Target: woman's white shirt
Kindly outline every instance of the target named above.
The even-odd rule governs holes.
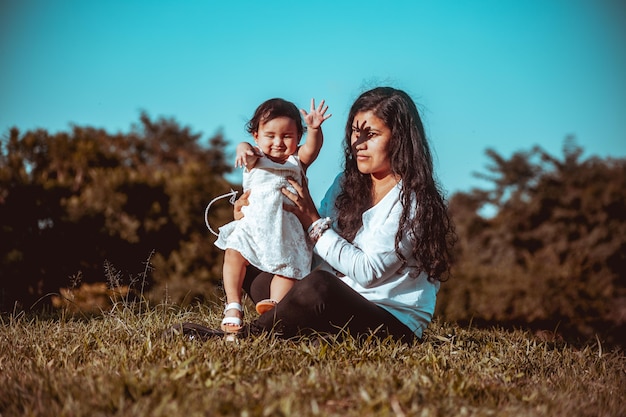
[[[400,251],[408,261],[404,268],[395,251],[395,236],[398,230],[402,207],[400,200],[401,183],[398,183],[381,201],[363,214],[363,224],[351,244],[332,229],[327,230],[317,242],[314,248],[314,254],[323,260],[318,267],[334,273],[348,285],[367,299],[387,310],[413,331],[419,338],[431,320],[434,312],[439,282],[429,282],[426,274],[422,272],[414,279],[409,274],[416,269],[417,261],[411,257],[411,248],[409,236],[404,236],[400,244]],[[320,206],[320,216],[336,219],[334,203],[340,189],[341,174],[327,192]]]

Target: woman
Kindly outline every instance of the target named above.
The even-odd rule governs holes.
[[[410,342],[420,337],[432,318],[439,284],[449,271],[454,233],[442,195],[434,180],[432,157],[416,105],[405,92],[388,87],[379,87],[363,93],[351,107],[345,131],[344,156],[344,169],[327,193],[318,212],[309,194],[307,186],[290,181],[296,193],[283,189],[283,193],[295,204],[283,207],[297,216],[313,243],[315,259],[320,263],[311,273],[296,283],[275,308],[252,321],[239,333],[244,336],[269,331],[286,338],[311,332],[348,333],[354,336],[369,334]],[[269,297],[270,274],[249,270],[243,286],[254,302]],[[217,332],[203,332],[199,326],[183,325],[183,332],[206,337]],[[235,216],[241,218],[240,208],[247,203],[242,197],[236,205]]]

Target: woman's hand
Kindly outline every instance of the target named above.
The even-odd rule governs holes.
[[[306,177],[303,177],[303,184],[302,186],[292,178],[286,178],[295,189],[296,193],[291,192],[286,188],[281,189],[282,193],[294,203],[294,205],[288,204],[283,204],[283,209],[287,211],[295,214],[301,223],[305,230],[315,221],[321,218],[310,195],[307,182]]]
[[[251,190],[247,190],[242,194],[241,195],[234,203],[233,215],[235,220],[239,220],[243,218],[244,216],[243,212],[242,211],[242,207],[249,205],[249,201],[248,198],[250,195]]]

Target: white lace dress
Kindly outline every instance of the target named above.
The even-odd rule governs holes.
[[[241,220],[231,222],[219,228],[219,235],[215,245],[221,249],[235,249],[251,264],[263,271],[299,280],[311,271],[312,247],[300,222],[294,214],[283,210],[283,203],[294,204],[281,193],[281,188],[285,187],[295,192],[286,179],[289,175],[302,184],[302,179],[305,174],[297,157],[291,155],[286,162],[282,164],[271,161],[268,157],[260,157],[254,168],[243,175],[243,191],[250,189],[249,205],[242,208],[244,216]]]

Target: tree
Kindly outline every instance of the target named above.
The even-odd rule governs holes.
[[[69,278],[79,271],[87,282],[105,280],[104,262],[113,265],[129,279],[134,276],[132,271],[142,271],[149,256],[155,271],[148,277],[148,284],[156,283],[155,289],[162,289],[168,283],[184,277],[195,277],[196,282],[179,295],[172,284],[171,298],[204,296],[217,276],[214,266],[221,254],[207,238],[202,212],[207,200],[230,189],[231,185],[222,177],[231,169],[225,162],[225,142],[221,133],[210,139],[207,147],[199,144],[200,135],[180,126],[173,120],[160,119],[153,122],[146,114],[142,114],[138,125],[128,134],[111,135],[103,130],[74,126],[71,132],[52,135],[43,130],[31,131],[21,135],[17,129],[12,129],[0,148],[0,267],[2,294],[0,307],[11,310],[15,301],[27,307],[44,295],[68,284]],[[215,210],[215,221],[225,221],[230,214],[228,208]]]
[[[494,162],[489,168],[493,175],[481,177],[491,179],[495,186],[493,190],[475,190],[453,196],[450,206],[460,239],[457,248],[457,262],[453,269],[453,280],[442,288],[438,312],[452,320],[509,323],[554,329],[584,337],[599,334],[613,342],[624,343],[624,326],[626,322],[626,254],[626,160],[590,158],[581,161],[583,150],[569,137],[565,142],[562,161],[536,147],[530,152],[517,152],[508,160],[488,149],[487,154]],[[486,203],[497,206],[497,214],[492,218],[483,218],[477,213]]]

